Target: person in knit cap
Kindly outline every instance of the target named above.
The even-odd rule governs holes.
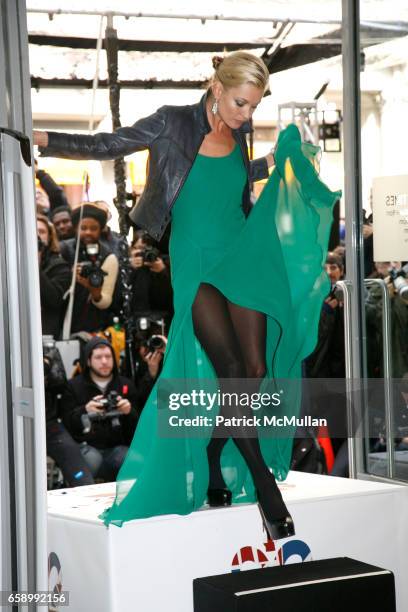
[[[101,235],[107,221],[107,212],[91,202],[79,205],[72,210],[72,222],[76,231],[77,237],[64,242],[63,256],[73,268],[75,264],[75,256],[77,243],[79,239],[79,253],[76,265],[76,282],[71,329],[71,333],[83,331],[94,332],[106,328],[112,321],[113,314],[110,309],[116,281],[118,274],[118,259],[105,243],[101,242]]]

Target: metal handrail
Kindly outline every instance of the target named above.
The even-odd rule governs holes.
[[[347,419],[349,434],[353,419],[353,408],[352,404],[353,390],[353,375],[352,352],[352,334],[351,311],[351,298],[352,282],[345,280],[341,280],[335,284],[342,289],[344,297],[344,319],[345,341],[345,363],[346,385],[347,411]],[[348,442],[349,468],[349,478],[356,478],[357,474],[355,456],[355,440],[352,435],[348,435]]]
[[[392,360],[391,345],[392,341],[391,334],[391,313],[390,298],[386,283],[383,279],[365,279],[364,284],[368,287],[376,285],[380,287],[382,295],[382,326],[384,377],[385,401],[385,422],[387,447],[387,476],[392,479],[395,474],[394,451],[394,412],[392,386],[391,384],[392,376]]]

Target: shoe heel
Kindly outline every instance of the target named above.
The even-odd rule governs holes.
[[[232,500],[232,494],[230,490],[225,488],[218,489],[214,488],[209,488],[207,492],[207,497],[208,503],[210,507],[226,507],[231,506]]]
[[[259,495],[257,491],[258,506],[261,517],[263,523],[263,527],[267,534],[270,539],[275,541],[281,539],[291,537],[295,535],[295,529],[293,520],[290,514],[277,519],[272,520],[268,520],[265,515],[259,500]]]

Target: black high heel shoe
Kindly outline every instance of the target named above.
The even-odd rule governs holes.
[[[259,500],[259,494],[257,491],[258,506],[261,516],[264,528],[269,538],[274,541],[279,539],[291,537],[295,535],[295,529],[293,520],[289,512],[287,515],[280,518],[271,520],[267,519],[262,508],[261,504]]]
[[[208,503],[210,507],[227,507],[231,505],[232,501],[232,494],[230,490],[226,488],[208,488],[207,495]]]

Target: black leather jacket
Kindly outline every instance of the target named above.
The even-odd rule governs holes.
[[[48,147],[40,147],[40,155],[76,159],[97,159],[101,160],[114,159],[140,150],[149,149],[149,170],[146,185],[142,195],[130,213],[130,217],[133,222],[147,231],[156,241],[161,238],[170,219],[172,207],[188,175],[205,135],[211,130],[206,111],[207,92],[197,104],[181,106],[163,106],[150,116],[138,120],[130,127],[119,128],[115,133],[99,133],[95,135],[82,135],[48,132],[49,142]],[[245,133],[251,131],[248,122],[237,130],[232,131],[234,138],[241,148],[248,175],[248,179],[242,194],[242,207],[245,215],[248,215],[252,207],[250,199],[249,182],[268,177],[267,161],[265,157],[249,162]]]

